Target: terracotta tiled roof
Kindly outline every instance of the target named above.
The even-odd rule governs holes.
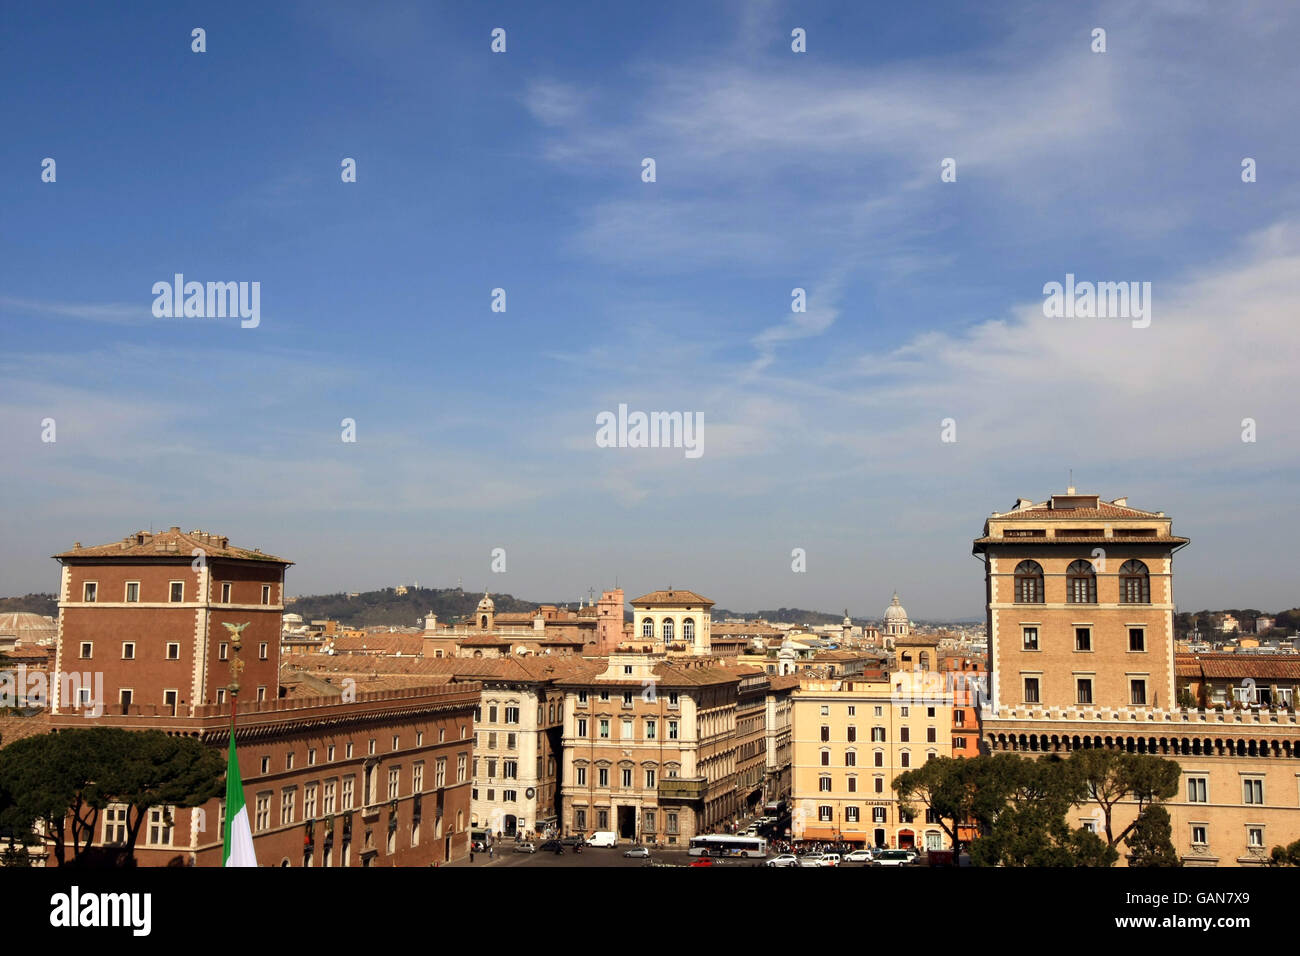
[[[423,650],[423,638],[418,635],[412,635],[383,633],[360,636],[337,637],[332,640],[335,652],[340,654],[361,653],[379,653],[386,655],[419,656]]]
[[[607,668],[606,661],[554,655],[517,655],[503,658],[443,658],[430,661],[431,671],[467,679],[482,680],[555,681],[566,678],[599,674]]]
[[[75,548],[52,556],[57,559],[92,558],[96,559],[127,558],[131,559],[182,556],[189,558],[195,549],[200,549],[206,558],[230,558],[293,565],[290,561],[276,556],[229,545],[228,538],[199,531],[184,533],[176,526],[166,531],[154,532],[139,531],[113,543],[96,546]]]
[[[1145,519],[1168,520],[1163,516],[1150,512],[1099,500],[1097,508],[1083,508],[1079,507],[1067,508],[1051,508],[1048,502],[1038,503],[1026,508],[997,514],[997,519],[1008,520],[1080,519]]]
[[[1022,537],[988,536],[975,539],[974,545],[988,544],[1040,546],[1082,544],[1104,544],[1117,546],[1128,545],[1140,545],[1153,543],[1162,544],[1186,544],[1191,539],[1172,535],[1152,535],[1140,537],[1115,537],[1109,538],[1102,536],[1058,537]]]
[[[630,601],[633,606],[659,606],[668,605],[705,606],[712,607],[715,602],[689,590],[674,589],[676,590],[657,590]]]
[[[1267,680],[1300,681],[1300,655],[1274,655],[1243,653],[1229,653],[1223,654],[1209,653],[1196,655],[1178,654],[1175,661],[1178,677],[1197,677],[1203,674],[1205,678],[1237,680],[1252,678],[1258,681]]]

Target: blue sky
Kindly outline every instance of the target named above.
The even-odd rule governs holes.
[[[1175,516],[1175,530],[1194,539],[1175,561],[1180,607],[1295,605],[1297,294],[1300,290],[1298,14],[1286,4],[937,4],[903,11],[857,4],[338,4],[7,7],[1,14],[0,201],[0,434],[9,453],[0,475],[0,594],[56,589],[55,551],[152,527],[204,528],[294,560],[290,592],[456,583],[540,599],[578,599],[591,587],[690,587],[733,609],[800,605],[878,615],[896,587],[914,617],[974,616],[982,609],[982,568],[968,551],[989,512],[1075,485]],[[1153,323],[1043,317],[1042,286],[1070,272],[1085,280],[1152,282]],[[260,281],[262,322],[152,317],[152,284],[180,272],[193,281]],[[597,448],[595,415],[618,407],[701,412],[705,451]],[[792,288],[807,289],[808,312],[790,312]],[[342,158],[356,158],[357,183],[340,182]],[[207,53],[190,52],[192,28],[207,30]],[[1241,182],[1242,157],[1257,160],[1258,182]],[[939,182],[944,157],[957,159],[957,182]],[[506,548],[507,573],[488,571],[495,547]],[[807,30],[807,54],[790,51],[793,28]],[[507,52],[490,52],[492,28],[506,29]],[[790,571],[794,547],[807,549],[807,573]],[[957,442],[940,442],[941,420],[956,419]],[[357,442],[340,441],[341,419],[356,419]],[[57,182],[41,182],[42,158],[57,160]],[[1093,28],[1107,29],[1107,52],[1091,52]],[[1240,441],[1244,417],[1257,420],[1258,441]],[[642,158],[655,158],[657,182],[641,182]],[[507,312],[489,310],[496,287],[507,290]],[[57,442],[40,441],[44,418],[57,422]]]

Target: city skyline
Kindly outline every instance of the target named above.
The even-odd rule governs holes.
[[[55,552],[149,528],[201,527],[297,561],[288,582],[297,595],[457,579],[540,600],[614,585],[690,587],[739,612],[783,606],[877,615],[896,589],[914,619],[969,619],[983,603],[982,573],[969,548],[988,514],[1075,487],[1168,515],[1192,544],[1177,556],[1179,609],[1296,605],[1288,548],[1299,508],[1290,492],[1300,455],[1292,369],[1300,338],[1289,308],[1300,291],[1300,217],[1294,125],[1276,121],[1300,106],[1291,53],[1300,37],[1295,11],[1266,3],[1217,13],[1099,3],[1063,10],[859,10],[847,5],[734,4],[702,10],[681,3],[636,13],[580,3],[561,11],[440,9],[409,3],[356,12],[338,5],[181,7],[128,17],[92,8],[62,20],[19,8],[4,13],[8,33],[25,38],[5,64],[13,100],[0,153],[8,239],[0,272],[0,318],[6,330],[0,433],[10,454],[0,485],[0,592],[17,595],[56,587]],[[155,286],[179,275],[196,282],[260,283],[259,319],[157,317]],[[600,421],[621,408],[699,416],[703,450],[601,446]],[[1150,282],[1146,319],[1048,317],[1047,284]]]

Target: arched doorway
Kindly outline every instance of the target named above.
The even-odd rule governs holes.
[[[915,832],[909,829],[905,829],[898,832],[898,849],[907,849],[914,848],[915,844]]]
[[[517,829],[517,816],[508,814],[504,818],[504,833],[506,837],[515,837]]]

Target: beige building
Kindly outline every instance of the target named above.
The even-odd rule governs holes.
[[[885,680],[803,678],[793,698],[793,800],[792,837],[796,840],[839,841],[870,846],[943,848],[944,834],[938,822],[902,814],[891,783],[898,775],[935,757],[951,755],[952,693],[944,691],[942,674],[919,672],[900,672]]]
[[[670,590],[655,591],[632,600],[633,617],[630,643],[654,653],[683,654],[706,656],[711,654],[711,612],[714,602],[689,590]]]
[[[723,665],[711,660],[651,653],[620,653],[609,656],[601,673],[558,680],[555,684],[565,692],[561,816],[565,834],[615,831],[619,840],[684,845],[696,834],[713,832],[740,815],[753,782],[761,790],[761,777],[749,778],[765,765],[765,749],[759,748],[756,758],[741,747],[764,741],[765,675],[751,668]]]
[[[1019,752],[1029,756],[1101,747],[1153,754],[1177,761],[1183,769],[1178,795],[1165,805],[1173,820],[1173,845],[1187,865],[1259,865],[1266,860],[1270,847],[1300,839],[1300,728],[1292,711],[1276,705],[1219,710],[1178,707],[1174,648],[1172,557],[1188,540],[1172,534],[1171,519],[1162,513],[1131,509],[1124,498],[1107,501],[1070,491],[1036,504],[1023,499],[1010,511],[991,515],[973,551],[985,560],[991,691],[982,713],[983,740],[987,750]],[[1073,825],[1097,829],[1100,818],[1091,805],[1077,808]],[[1132,807],[1120,809],[1118,825],[1125,826],[1135,811]]]

